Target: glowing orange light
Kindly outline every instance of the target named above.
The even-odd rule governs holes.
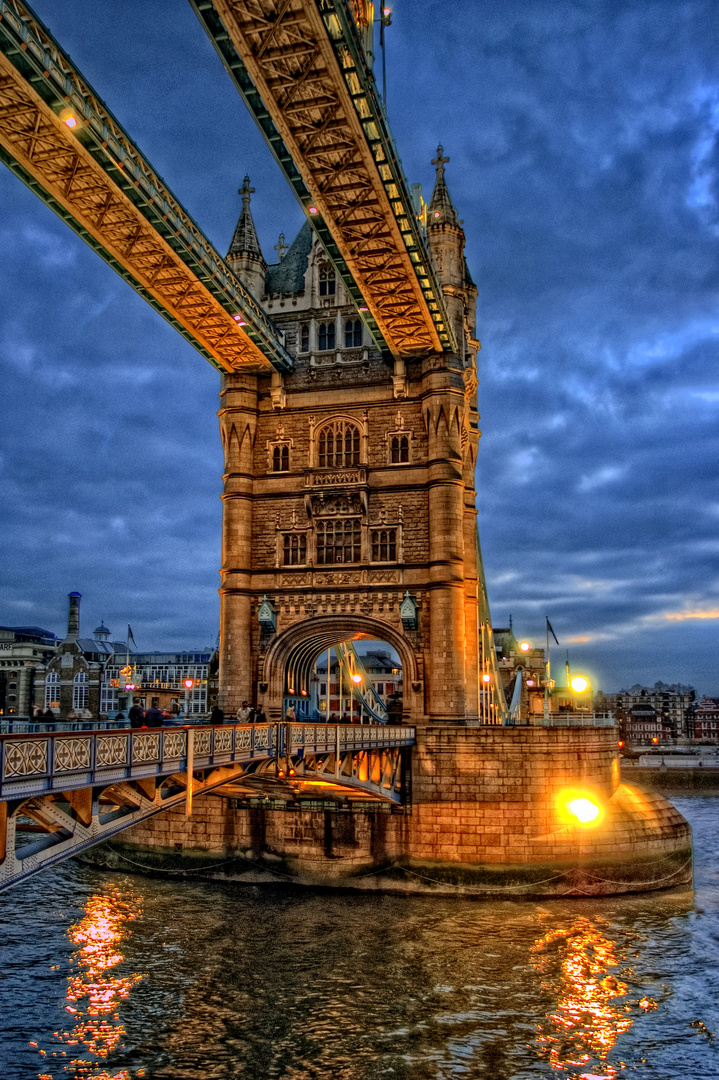
[[[301,695],[303,696],[307,696],[307,691],[304,689],[301,690]]]
[[[658,739],[657,737],[653,737],[652,742],[655,744],[657,744],[659,740]]]
[[[277,775],[279,778],[283,778],[285,774],[284,771],[285,770],[279,769]]]
[[[351,674],[351,679],[354,683],[359,684],[362,680],[362,676],[358,674]]]
[[[589,683],[587,679],[578,675],[571,680],[571,686],[574,691],[580,693],[587,689],[589,685]]]
[[[618,747],[622,748],[625,745],[623,740],[619,740],[618,743]]]
[[[288,774],[290,776],[294,776],[295,774],[295,770],[293,769],[289,769]]]
[[[192,688],[194,684],[194,680],[192,679],[184,679],[184,684],[187,689],[191,689]]]
[[[530,643],[526,641],[524,641],[520,643],[519,647],[522,652],[526,652],[530,650]]]
[[[485,673],[482,677],[484,683],[488,683],[491,682],[491,675],[487,673]]]
[[[582,823],[588,823],[595,820],[599,814],[599,807],[588,799],[584,798],[579,798],[572,801],[568,804],[569,811]]]
[[[73,129],[78,126],[78,119],[70,108],[67,108],[62,110],[59,115],[61,120],[68,128]]]

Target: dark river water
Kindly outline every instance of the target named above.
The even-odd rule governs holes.
[[[526,1080],[551,1076],[603,1080],[622,1076],[661,1080],[719,1079],[719,948],[719,796],[674,799],[693,826],[696,849],[696,892],[581,901],[501,902],[277,892],[95,871],[69,862],[0,897],[2,940],[0,946],[0,1080],[175,1078],[283,1078],[287,1080]]]

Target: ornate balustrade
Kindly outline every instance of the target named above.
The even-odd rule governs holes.
[[[193,770],[310,753],[340,753],[345,750],[393,748],[414,745],[414,729],[398,726],[302,724],[280,724],[195,726],[155,729],[130,729],[71,732],[64,731],[0,736],[0,800],[24,799],[39,795],[171,775],[186,771],[189,738]]]

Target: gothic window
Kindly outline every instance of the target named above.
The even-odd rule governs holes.
[[[403,463],[409,461],[409,439],[407,435],[394,435],[391,441],[391,459],[392,463]]]
[[[287,566],[296,565],[302,565],[306,564],[307,558],[307,543],[306,534],[302,533],[290,533],[283,536],[283,565]]]
[[[336,279],[334,270],[330,267],[325,266],[320,269],[319,280],[319,288],[320,296],[334,296],[336,289]]]
[[[397,555],[397,530],[395,528],[373,530],[371,535],[372,551],[372,562],[391,562],[396,561]]]
[[[362,342],[362,325],[360,319],[354,320],[349,319],[345,323],[345,347],[348,348],[361,346]]]
[[[73,682],[73,703],[72,708],[77,712],[88,708],[89,697],[88,678],[87,673],[80,672],[75,675]]]
[[[360,431],[356,425],[348,421],[338,420],[323,427],[319,435],[318,448],[318,463],[320,468],[343,468],[359,465],[360,461]]]
[[[318,519],[317,524],[317,565],[341,564],[359,562],[361,558],[361,527],[359,518],[335,518],[331,519]]]
[[[280,472],[289,471],[289,444],[281,444],[275,445],[272,452],[272,472]]]
[[[326,351],[335,349],[335,326],[334,322],[319,323],[319,351]]]
[[[309,351],[309,324],[302,324],[300,331],[300,351],[304,353]]]
[[[58,672],[49,672],[46,678],[45,689],[45,708],[59,709],[60,705],[60,677]]]

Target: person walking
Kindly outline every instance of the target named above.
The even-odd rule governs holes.
[[[287,709],[284,716],[285,722],[292,723],[296,721],[296,715],[295,710],[293,705],[290,705]]]
[[[259,724],[267,724],[267,717],[261,705],[256,708],[254,719],[254,723]]]
[[[252,710],[249,706],[247,701],[244,699],[236,714],[237,721],[243,724],[251,723],[251,714]]]

